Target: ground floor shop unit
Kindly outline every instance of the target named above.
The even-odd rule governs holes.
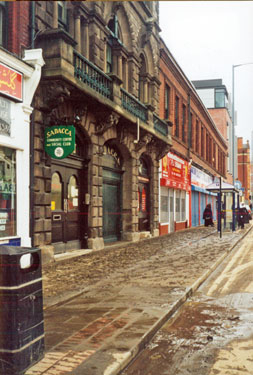
[[[42,50],[29,50],[25,51],[25,56],[23,60],[17,58],[3,50],[0,50],[0,78],[1,82],[0,95],[0,245],[4,244],[18,246],[31,246],[30,220],[32,215],[30,207],[30,163],[31,159],[30,150],[30,116],[33,110],[31,106],[33,96],[40,79],[41,69],[44,63],[42,56]]]
[[[204,225],[203,213],[207,205],[207,204],[211,204],[211,207],[213,215],[213,220],[216,221],[217,219],[217,199],[216,195],[212,194],[211,194],[204,189],[198,188],[195,187],[197,186],[192,185],[191,198],[191,219],[192,227],[196,227],[202,225]]]
[[[188,161],[171,152],[170,152],[161,160],[160,171],[160,203],[159,210],[160,214],[159,227],[159,234],[162,235],[170,233],[189,227],[190,223],[190,194],[189,165]]]

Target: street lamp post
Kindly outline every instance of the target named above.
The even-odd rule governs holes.
[[[235,126],[234,122],[235,112],[235,107],[234,88],[234,72],[235,68],[246,65],[250,65],[253,64],[253,62],[249,62],[249,63],[238,64],[236,65],[232,65],[232,168],[233,182],[233,186],[235,186]],[[236,224],[235,211],[235,191],[233,194],[232,215],[233,213],[232,224],[232,229],[234,232]]]
[[[235,145],[234,139],[235,137],[235,126],[234,121],[235,113],[235,109],[234,102],[235,104],[234,93],[234,71],[236,67],[244,66],[253,64],[253,62],[248,62],[250,63],[245,63],[234,65],[232,65],[232,167],[233,183],[234,186],[235,182],[235,149],[234,151]]]

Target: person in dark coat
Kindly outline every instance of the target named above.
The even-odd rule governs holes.
[[[246,220],[247,211],[245,207],[240,207],[238,210],[237,218],[238,222],[238,226],[242,229],[244,228],[245,218]]]
[[[208,226],[210,226],[208,225],[214,226],[213,220],[213,216],[211,206],[211,204],[207,204],[207,205],[203,213],[203,219],[205,220],[205,224],[203,225]]]

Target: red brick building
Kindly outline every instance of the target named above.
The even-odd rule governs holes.
[[[188,225],[196,226],[203,223],[202,214],[205,206],[208,202],[212,204],[213,210],[215,213],[215,199],[204,188],[217,177],[221,176],[226,180],[227,150],[227,144],[225,139],[220,133],[218,129],[207,110],[199,98],[194,87],[185,75],[164,43],[161,40],[160,63],[160,117],[172,124],[172,148],[170,152],[177,163],[175,175],[178,179],[183,167],[186,174],[191,168],[191,192],[187,191],[187,184],[183,185],[182,181],[178,180],[178,184],[174,181],[161,182],[160,217],[160,233],[162,234],[176,230]],[[184,167],[184,160],[189,164]]]
[[[250,147],[249,142],[248,140],[246,144],[243,144],[243,139],[242,137],[238,137],[238,180],[242,183],[242,187],[245,189],[244,192],[244,198],[247,202],[249,200],[250,190]]]

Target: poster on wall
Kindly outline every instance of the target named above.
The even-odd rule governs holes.
[[[161,185],[164,186],[173,188],[182,189],[190,192],[190,180],[189,163],[185,160],[172,153],[168,153],[162,160],[162,168]]]

